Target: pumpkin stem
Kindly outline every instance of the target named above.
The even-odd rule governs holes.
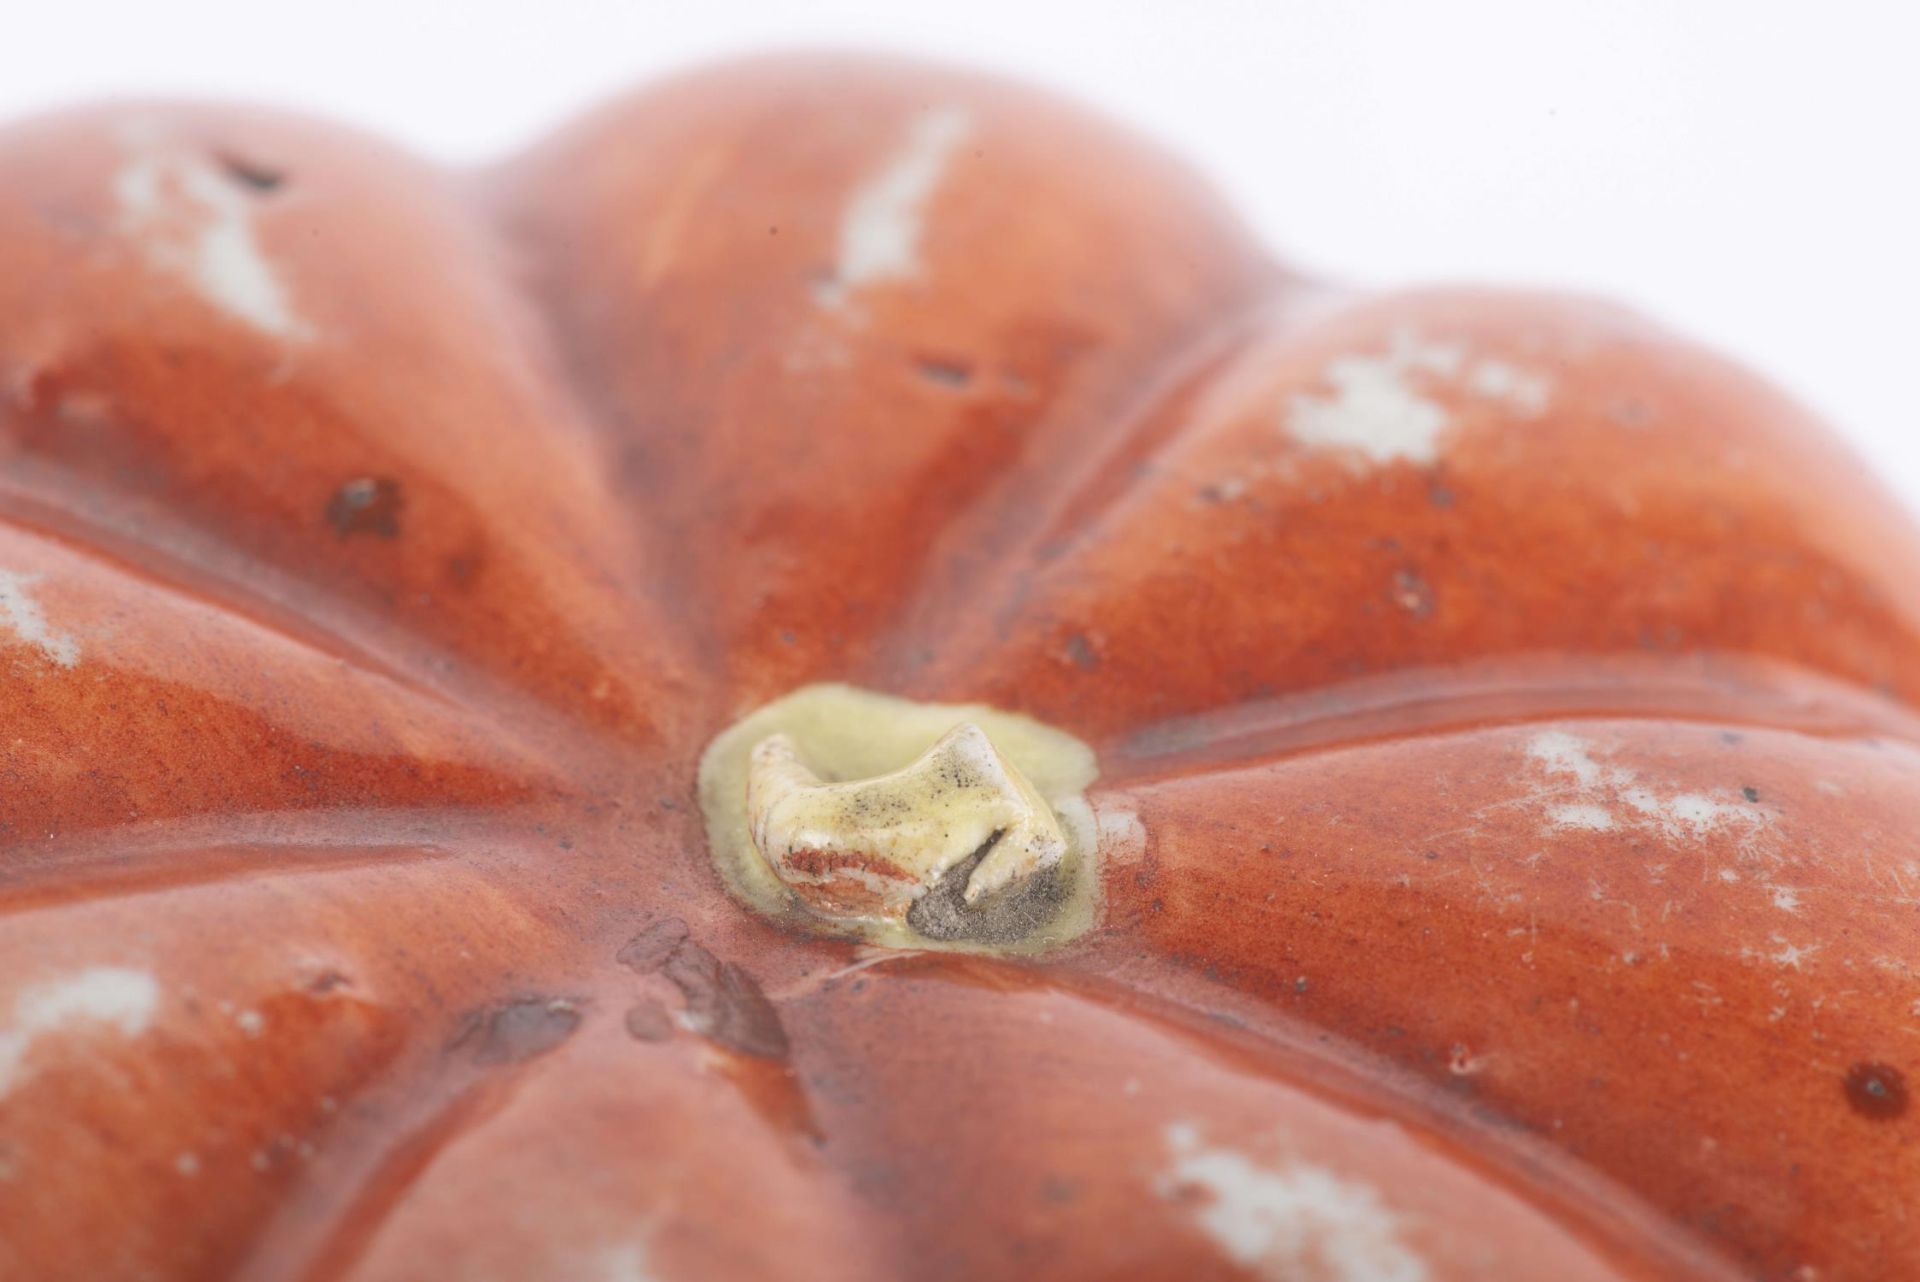
[[[751,753],[747,784],[748,824],[753,845],[783,883],[812,908],[829,916],[903,920],[913,905],[951,871],[980,856],[967,875],[963,898],[969,907],[1060,863],[1068,841],[1053,810],[977,724],[964,722],[953,727],[916,760],[897,771],[865,780],[824,782],[802,758],[791,737],[779,732],[759,742]]]

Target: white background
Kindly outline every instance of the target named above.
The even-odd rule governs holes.
[[[102,95],[160,91],[263,100],[332,114],[456,163],[495,157],[612,90],[690,61],[784,45],[844,45],[925,53],[1011,71],[1081,95],[1182,150],[1226,189],[1280,251],[1312,269],[1368,283],[1455,280],[1564,284],[1620,296],[1758,366],[1825,413],[1919,509],[1920,502],[1920,4],[1897,1],[1791,5],[1674,0],[1549,3],[1442,2],[1046,3],[1042,0],[854,0],[808,5],[691,0],[678,3],[449,0],[437,5],[337,0],[284,9],[256,1],[144,0],[117,5],[11,0],[0,36],[0,117]]]

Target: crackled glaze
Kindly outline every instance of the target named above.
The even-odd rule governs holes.
[[[0,1276],[100,1280],[723,1279],[1779,1279],[1868,1282],[1920,1274],[1911,1093],[1920,1062],[1920,609],[1915,528],[1820,426],[1767,384],[1625,312],[1587,299],[1497,289],[1346,293],[1278,268],[1177,163],[1046,95],[924,66],[807,57],[694,73],[614,103],[500,167],[454,176],[349,131],[269,112],[121,104],[28,121],[0,133],[0,692],[7,805],[0,817]],[[793,735],[823,779],[897,771],[962,719],[976,721],[1083,844],[1084,916],[1039,947],[822,934],[774,899],[750,908],[708,817],[745,839],[745,780],[714,790],[709,744],[799,691],[842,683],[912,707],[975,708],[846,771]],[[986,714],[1057,736],[1070,771],[1050,773]]]

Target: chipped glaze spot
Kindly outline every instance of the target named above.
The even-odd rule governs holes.
[[[253,1038],[261,1037],[265,1022],[263,1017],[257,1010],[243,1009],[235,1013],[234,1018],[235,1023],[246,1036]]]
[[[99,966],[26,988],[16,999],[10,1024],[0,1034],[0,1099],[22,1078],[31,1047],[41,1038],[66,1030],[69,1026],[103,1026],[129,1038],[144,1032],[158,1003],[158,986],[150,974],[135,969]]]
[[[113,179],[121,229],[137,245],[151,267],[182,279],[210,304],[262,331],[285,340],[305,337],[310,331],[294,312],[286,288],[262,248],[255,224],[256,197],[203,157],[142,127],[126,131],[131,155]]]
[[[1456,1076],[1473,1076],[1483,1072],[1489,1062],[1489,1056],[1474,1054],[1466,1044],[1454,1044],[1450,1049],[1448,1068],[1450,1074]],[[1624,954],[1622,960],[1631,965],[1636,959],[1634,954]]]
[[[40,604],[29,590],[39,577],[0,569],[0,624],[20,640],[36,649],[47,660],[63,668],[74,668],[80,657],[80,647],[75,637],[51,627]]]
[[[942,179],[954,150],[973,128],[967,115],[958,109],[946,108],[926,111],[913,120],[904,146],[854,192],[844,211],[839,230],[838,256],[831,278],[816,287],[817,302],[829,308],[842,308],[856,292],[879,282],[915,277],[921,270],[919,255],[925,206]]]
[[[1551,385],[1545,376],[1494,358],[1470,359],[1464,344],[1429,341],[1410,329],[1395,332],[1385,353],[1343,355],[1327,363],[1322,375],[1333,390],[1331,395],[1295,394],[1289,398],[1282,418],[1292,438],[1309,447],[1339,450],[1375,465],[1401,461],[1427,466],[1438,460],[1440,436],[1453,422],[1447,407],[1425,393],[1433,384],[1449,384],[1524,417],[1534,417],[1546,409]]]
[[[1116,866],[1128,866],[1139,863],[1145,856],[1147,839],[1146,831],[1137,813],[1131,808],[1109,801],[1095,808],[1098,846],[1103,862]]]
[[[1426,1263],[1401,1240],[1399,1223],[1372,1186],[1300,1161],[1267,1167],[1228,1147],[1206,1145],[1194,1125],[1175,1123],[1165,1133],[1172,1160],[1156,1186],[1164,1197],[1183,1200],[1197,1192],[1205,1199],[1193,1217],[1229,1260],[1275,1282],[1422,1282],[1430,1276]]]

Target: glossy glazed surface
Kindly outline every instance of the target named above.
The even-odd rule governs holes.
[[[1582,299],[1469,289],[1359,296],[1282,272],[1175,163],[1044,95],[918,66],[789,59],[696,74],[619,101],[492,172],[452,176],[347,131],[261,112],[115,105],[0,133],[0,761],[0,1278],[257,1280],[857,1278],[1882,1279],[1920,1274],[1911,1082],[1920,1065],[1920,625],[1914,528],[1817,424],[1762,382],[1620,310]],[[888,952],[780,932],[730,901],[706,856],[694,771],[715,733],[768,700],[831,679],[926,700],[987,702],[1052,724],[1095,748],[1104,909],[1092,933],[1042,961]]]

